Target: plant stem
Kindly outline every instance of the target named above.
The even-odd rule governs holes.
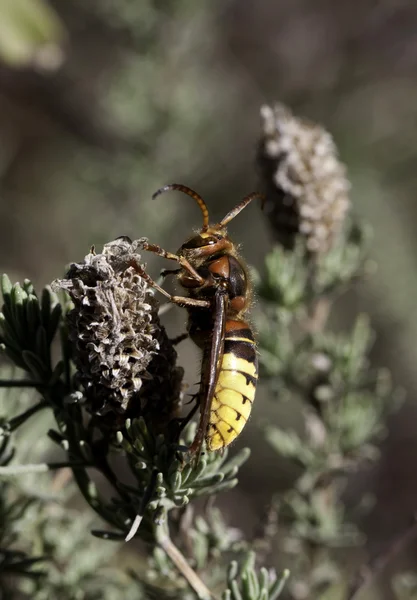
[[[27,388],[37,388],[42,387],[43,383],[41,382],[36,382],[32,380],[0,380],[0,388],[7,387],[14,388],[18,387]]]
[[[331,302],[329,298],[325,296],[322,296],[314,302],[314,304],[311,309],[307,323],[307,328],[310,333],[317,333],[322,332],[324,328],[328,319],[331,308]]]
[[[51,487],[53,492],[57,493],[61,491],[68,483],[72,477],[72,470],[69,468],[66,469],[64,468],[58,472],[54,475]]]
[[[16,429],[21,425],[28,419],[39,411],[43,409],[48,407],[49,405],[44,399],[37,404],[27,410],[19,415],[13,418],[9,422],[9,427],[10,431],[14,431]]]
[[[210,600],[215,597],[213,595],[196,573],[189,565],[186,559],[183,555],[173,543],[168,534],[164,534],[158,537],[158,544],[165,552],[170,559],[187,581],[192,588],[196,593],[199,599],[204,600]]]
[[[417,521],[416,520],[404,533],[400,535],[394,543],[388,548],[387,552],[377,557],[368,564],[361,567],[358,573],[350,587],[345,600],[359,600],[362,593],[372,585],[377,577],[385,568],[417,535]]]

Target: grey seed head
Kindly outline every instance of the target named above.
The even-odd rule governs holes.
[[[319,125],[294,116],[288,108],[280,104],[273,106],[263,106],[261,110],[262,130],[260,144],[259,159],[266,195],[265,212],[279,241],[289,248],[293,248],[296,236],[304,236],[307,250],[314,255],[329,252],[339,234],[350,205],[349,193],[350,184],[346,176],[346,167],[339,161],[337,149],[331,135]]]
[[[141,240],[133,242],[126,236],[105,244],[100,254],[92,250],[81,263],[72,263],[65,279],[55,281],[52,287],[65,290],[70,296],[75,307],[68,313],[69,336],[74,348],[74,361],[78,371],[78,379],[84,388],[89,410],[95,414],[118,413],[124,415],[139,415],[147,407],[149,413],[168,419],[178,406],[183,370],[175,365],[177,355],[158,317],[158,303],[154,297],[152,289],[136,270],[134,264],[140,265],[140,255],[136,253]]]

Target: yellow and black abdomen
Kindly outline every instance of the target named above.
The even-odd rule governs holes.
[[[226,447],[241,433],[250,415],[252,405],[255,395],[258,373],[258,364],[256,346],[252,332],[247,323],[243,321],[227,320],[225,329],[224,350],[221,362],[217,384],[211,406],[209,424],[206,436],[206,443],[208,451],[213,451]]]

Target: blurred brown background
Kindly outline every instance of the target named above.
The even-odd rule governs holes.
[[[122,234],[135,238],[143,236],[174,251],[202,218],[190,199],[173,194],[150,201],[152,191],[174,180],[197,189],[207,199],[214,220],[222,216],[244,195],[258,186],[254,163],[259,126],[259,105],[277,100],[287,103],[296,113],[320,122],[333,133],[352,180],[354,211],[370,222],[374,230],[372,257],[379,265],[375,277],[361,283],[336,308],[338,325],[347,328],[358,311],[370,312],[377,335],[372,360],[391,369],[395,381],[408,390],[408,404],[391,421],[379,466],[354,477],[347,499],[352,503],[371,490],[378,498],[376,510],[362,524],[370,535],[370,550],[377,550],[405,528],[417,505],[417,412],[413,401],[417,384],[417,331],[416,222],[415,189],[417,182],[417,7],[412,1],[316,0],[219,0],[199,3],[192,0],[71,0],[45,3],[41,0],[0,0],[0,269],[15,279],[32,278],[38,287],[61,275],[67,263],[82,259],[92,244],[99,245]],[[278,407],[271,407],[262,392],[243,444],[251,444],[255,452],[236,493],[244,495],[247,512],[253,515],[271,490],[282,484],[282,476],[257,429],[257,421],[266,415],[292,417]],[[230,226],[235,239],[243,244],[246,259],[259,267],[269,245],[267,229],[258,206],[251,206]],[[181,349],[182,360],[199,367],[195,349],[186,341]],[[176,308],[170,313],[170,330],[180,333],[185,316]],[[149,257],[150,270],[156,275],[165,262]],[[189,380],[197,376],[190,369]]]

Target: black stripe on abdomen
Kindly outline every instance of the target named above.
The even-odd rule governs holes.
[[[248,340],[254,342],[254,337],[252,332],[250,328],[246,327],[245,328],[239,329],[234,329],[226,332],[225,336],[225,340],[229,339],[238,338],[244,338]]]
[[[257,366],[257,354],[256,349],[254,343],[250,341],[232,340],[226,338],[224,345],[224,354],[230,353],[237,357]]]

